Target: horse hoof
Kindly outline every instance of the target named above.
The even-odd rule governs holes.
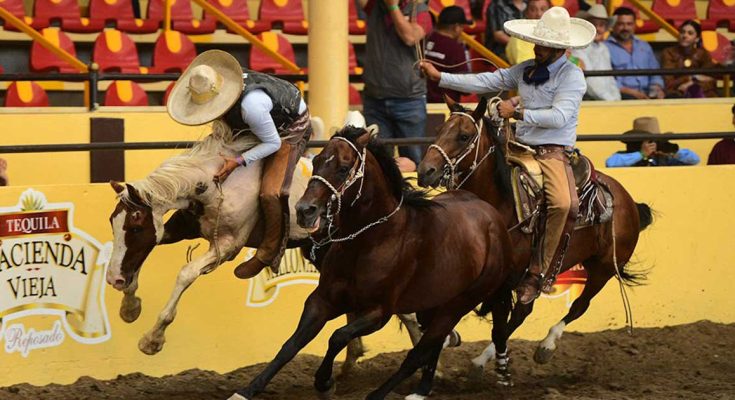
[[[483,378],[485,370],[483,364],[476,364],[473,359],[469,364],[467,371],[467,375],[470,381],[478,382]]]
[[[534,355],[534,361],[539,364],[544,364],[548,363],[551,359],[555,351],[555,349],[546,348],[539,346],[536,351]]]
[[[145,354],[150,355],[154,355],[161,351],[165,340],[161,339],[162,340],[155,340],[151,339],[147,336],[145,336],[139,340],[138,346],[139,350]]]
[[[226,400],[249,400],[249,399],[237,393],[235,393]]]
[[[405,397],[405,400],[423,400],[427,399],[427,396],[425,396],[418,394],[414,393]]]
[[[509,378],[511,377],[501,377],[497,380],[497,384],[504,387],[512,387],[514,386],[513,381]]]
[[[336,383],[332,382],[330,388],[325,391],[321,391],[321,392],[317,390],[317,395],[318,399],[323,400],[331,400],[336,391]]]
[[[137,320],[141,313],[142,308],[141,304],[141,300],[139,297],[135,297],[131,305],[123,304],[121,306],[119,314],[122,320],[127,323],[131,323]]]

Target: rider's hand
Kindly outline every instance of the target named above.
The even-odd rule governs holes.
[[[441,72],[438,71],[434,66],[434,65],[429,62],[425,61],[423,61],[419,64],[421,69],[425,76],[434,81],[439,81],[441,77]]]
[[[505,119],[511,118],[516,110],[516,107],[511,100],[506,100],[499,103],[498,107],[499,115],[503,118],[507,118]]]
[[[236,158],[232,158],[224,156],[222,156],[224,163],[220,170],[215,174],[213,179],[215,183],[223,183],[227,178],[240,164]]]

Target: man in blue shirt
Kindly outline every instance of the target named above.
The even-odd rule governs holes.
[[[440,72],[428,62],[422,62],[421,67],[429,78],[439,82],[440,87],[466,92],[482,94],[506,90],[518,90],[520,102],[514,99],[503,101],[497,110],[503,118],[517,119],[516,140],[531,147],[544,175],[544,190],[547,201],[546,229],[543,244],[543,256],[540,266],[537,257],[533,257],[524,281],[517,288],[519,299],[524,304],[533,301],[539,294],[541,287],[549,288],[561,266],[574,225],[578,209],[578,199],[568,156],[575,146],[579,109],[586,87],[583,72],[565,57],[566,49],[587,47],[596,34],[595,27],[587,21],[569,17],[567,10],[561,7],[552,7],[538,20],[517,20],[505,22],[504,28],[510,35],[534,43],[535,59],[526,61],[507,69],[500,69],[492,73],[458,75]]]
[[[669,142],[665,140],[661,141],[655,141],[651,140],[639,141],[623,140],[627,147],[625,151],[617,152],[606,159],[606,167],[654,166],[670,166],[695,165],[699,163],[700,159],[698,155],[689,149],[680,149],[678,145]],[[658,121],[656,117],[641,117],[634,120],[634,129],[623,134],[649,133],[654,134],[660,133]]]
[[[636,17],[634,11],[626,7],[618,7],[614,13],[616,20],[610,36],[605,43],[609,48],[612,66],[616,70],[643,69],[659,69],[660,65],[656,58],[650,45],[646,42],[635,37]],[[664,84],[661,76],[617,76],[616,80],[621,92],[622,99],[664,99]]]

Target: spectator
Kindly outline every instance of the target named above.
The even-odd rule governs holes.
[[[612,70],[609,48],[604,43],[606,32],[610,29],[614,22],[614,18],[610,18],[607,13],[605,6],[601,4],[595,4],[587,11],[581,11],[577,16],[590,22],[596,27],[596,35],[593,43],[583,49],[576,49],[572,51],[572,55],[580,60],[580,67],[584,70]],[[603,100],[610,101],[621,100],[621,94],[614,77],[610,76],[603,77],[590,77],[586,78],[587,86],[586,96],[594,100]]]
[[[468,54],[464,45],[459,39],[465,25],[472,24],[467,20],[463,8],[456,6],[450,6],[443,9],[439,15],[437,27],[427,38],[426,45],[425,58],[435,62],[438,69],[443,72],[460,73],[470,72],[470,66],[468,60]],[[427,101],[431,103],[444,102],[442,94],[446,94],[455,101],[460,101],[461,93],[453,90],[440,89],[437,82],[427,79]]]
[[[698,155],[689,149],[679,149],[678,145],[672,143],[667,140],[661,140],[657,141],[647,140],[642,141],[636,140],[623,140],[627,147],[625,151],[620,151],[610,156],[606,161],[606,167],[654,166],[662,166],[695,165],[699,163],[700,159]],[[623,134],[659,134],[660,132],[658,121],[656,117],[641,117],[634,120],[633,129]]]
[[[605,43],[609,48],[613,69],[618,70],[643,69],[659,69],[660,66],[649,44],[635,37],[634,32],[636,25],[636,15],[630,8],[620,7],[613,13],[616,18],[611,35]],[[621,93],[622,99],[635,99],[664,98],[663,79],[659,76],[620,76],[615,78]]]
[[[708,165],[735,164],[735,138],[725,138],[716,143],[708,157]],[[731,108],[732,118],[732,123],[735,127],[735,105]]]
[[[709,52],[702,47],[701,38],[702,29],[700,24],[692,20],[687,20],[680,25],[679,32],[678,44],[664,49],[662,53],[662,68],[667,69],[696,68],[711,68],[715,65]],[[711,76],[699,75],[664,76],[666,97],[677,98],[690,98],[717,97],[716,82]]]
[[[7,172],[7,162],[4,158],[0,158],[0,186],[7,186],[9,183]]]
[[[485,43],[487,48],[500,57],[507,60],[505,52],[506,46],[511,37],[503,30],[504,23],[508,21],[522,18],[526,5],[525,0],[493,0],[487,8],[486,13],[486,20]]]
[[[515,37],[511,37],[506,47],[506,54],[509,64],[514,65],[529,60],[534,59],[535,55],[533,49],[535,44]],[[550,7],[550,0],[528,0],[526,8],[524,11],[524,19],[538,20]]]
[[[364,8],[368,15],[365,63],[363,76],[365,84],[363,95],[363,111],[368,125],[378,124],[381,137],[393,138],[420,137],[424,134],[427,116],[426,109],[426,81],[413,66],[417,62],[415,45],[420,42],[431,29],[431,20],[426,3],[405,0],[369,0]],[[421,158],[421,148],[417,146],[399,147],[399,154],[410,159],[413,163],[418,164]],[[416,9],[416,20],[409,19],[415,3]]]

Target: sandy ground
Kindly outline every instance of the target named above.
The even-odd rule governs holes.
[[[546,400],[565,399],[735,399],[735,324],[724,325],[704,321],[688,325],[651,329],[636,329],[632,337],[622,329],[591,334],[565,333],[559,349],[550,363],[542,366],[534,363],[532,358],[536,343],[518,340],[510,342],[514,387],[504,388],[497,385],[490,367],[481,377],[471,378],[468,360],[478,354],[487,342],[463,343],[461,347],[447,350],[442,357],[444,376],[436,381],[431,399],[469,400],[482,399]],[[70,386],[51,385],[40,387],[24,384],[0,389],[0,399],[34,399],[75,400],[96,399],[185,400],[226,399],[236,389],[246,384],[263,368],[263,364],[244,368],[222,375],[210,371],[192,370],[161,378],[154,378],[139,374],[124,375],[107,382],[85,377]],[[361,399],[395,371],[405,356],[405,352],[383,354],[363,361],[353,373],[339,378],[335,399]],[[310,356],[298,356],[277,375],[259,399],[277,400],[316,399],[312,387],[312,377],[321,358]],[[402,399],[418,381],[418,374],[397,389],[388,399]]]

